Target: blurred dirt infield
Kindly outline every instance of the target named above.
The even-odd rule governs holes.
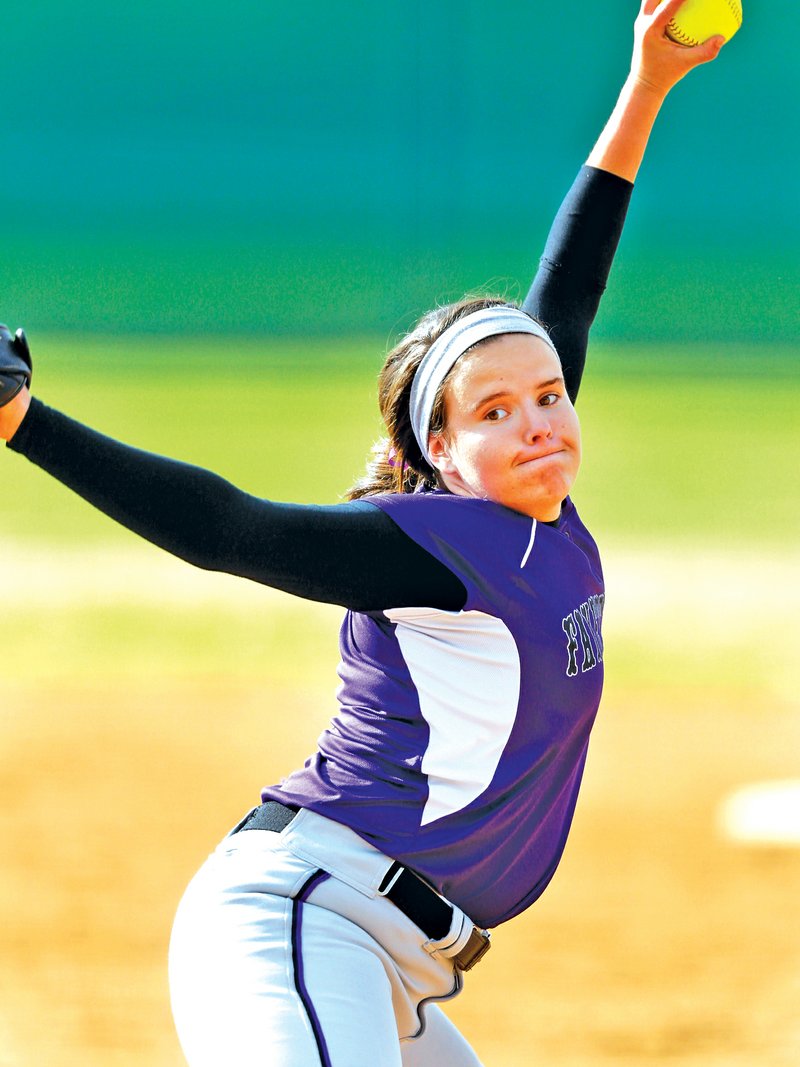
[[[3,592],[15,615],[3,638],[5,668],[0,696],[0,1067],[182,1067],[167,1000],[166,951],[172,915],[184,885],[219,836],[256,800],[260,783],[278,778],[306,756],[333,709],[338,609],[310,606],[243,582],[201,574],[146,547],[122,555],[99,550],[38,554],[16,545],[19,568]],[[607,685],[573,832],[555,882],[534,909],[496,933],[494,950],[468,979],[465,993],[450,1009],[488,1067],[668,1064],[677,1067],[795,1067],[800,1061],[800,850],[740,849],[721,839],[715,826],[718,806],[729,790],[752,779],[797,777],[800,746],[796,615],[791,591],[798,588],[800,558],[665,556],[608,554]],[[214,645],[205,661],[185,649],[182,633],[201,618],[210,620],[203,639]],[[247,632],[253,643],[237,654]]]

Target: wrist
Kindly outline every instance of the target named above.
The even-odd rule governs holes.
[[[632,69],[626,81],[626,89],[630,95],[639,97],[651,104],[655,103],[659,108],[675,83],[668,84],[654,75],[644,71]]]
[[[25,387],[7,404],[0,409],[0,438],[10,442],[22,423],[30,407],[31,395]]]

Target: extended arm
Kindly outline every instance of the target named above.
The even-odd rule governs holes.
[[[644,0],[634,26],[634,46],[630,72],[607,124],[555,218],[536,277],[522,307],[547,324],[562,360],[567,388],[572,399],[576,399],[584,367],[590,327],[596,315],[622,231],[633,186],[658,112],[669,91],[689,70],[716,57],[725,39],[717,36],[692,49],[678,45],[664,37],[664,29],[683,0]]]
[[[32,399],[29,411],[8,444],[110,517],[155,544],[199,567],[231,573],[310,599],[364,611],[420,605],[458,611],[467,596],[462,583],[446,567],[420,547],[380,510],[360,501],[330,506],[308,506],[278,503],[251,496],[209,471],[133,448],[103,435]]]

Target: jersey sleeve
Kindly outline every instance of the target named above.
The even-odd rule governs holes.
[[[632,183],[607,171],[585,166],[581,170],[559,209],[551,228],[536,276],[522,306],[547,326],[561,359],[568,393],[573,401],[577,398],[585,362],[590,328],[595,318],[622,232],[633,188]]]
[[[409,606],[423,602],[445,610],[457,610],[464,602],[465,589],[454,573],[399,529],[384,513],[360,501],[327,506],[285,504],[252,496],[210,471],[122,444],[34,400],[24,420],[8,447],[22,454],[115,521],[167,551],[199,567],[234,574],[312,600],[338,604],[357,611],[379,611],[388,605]]]
[[[537,526],[536,520],[484,499],[458,496],[440,491],[426,493],[376,496],[364,499],[390,517],[407,536],[451,571],[467,590],[463,610],[481,612],[503,618],[519,598],[518,590],[521,582],[525,583],[528,576],[525,570],[533,547]]]

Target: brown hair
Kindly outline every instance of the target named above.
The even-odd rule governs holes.
[[[388,435],[374,444],[364,476],[345,494],[348,500],[381,493],[410,493],[423,488],[435,488],[438,484],[437,473],[423,457],[412,429],[409,408],[411,388],[416,371],[428,350],[441,334],[460,318],[473,312],[496,306],[517,306],[500,297],[480,296],[471,297],[437,308],[423,316],[407,335],[388,353],[378,379],[378,402]],[[432,433],[440,433],[444,428],[444,394],[447,375],[438,390],[429,426]]]

